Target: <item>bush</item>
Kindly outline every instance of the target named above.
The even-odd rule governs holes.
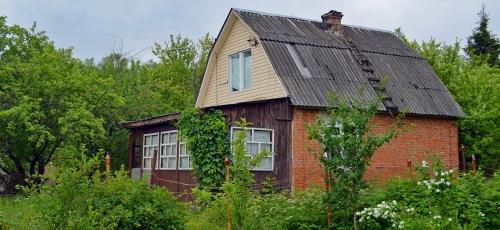
[[[425,172],[419,180],[411,179],[396,179],[381,187],[375,187],[365,191],[363,201],[366,208],[358,213],[360,217],[360,224],[363,229],[388,229],[392,228],[415,229],[500,229],[500,219],[498,215],[500,209],[500,176],[496,175],[488,180],[479,173],[475,175],[469,174],[459,175],[451,171],[446,171],[439,169],[432,170],[427,166]]]
[[[293,194],[287,191],[264,195],[253,193],[248,203],[247,210],[243,225],[243,229],[274,229],[278,230],[293,229],[324,229],[327,227],[325,206],[323,202],[325,193],[318,188],[310,188],[303,190],[296,190]],[[226,201],[222,195],[213,195],[209,199],[206,192],[197,191],[201,198],[196,201],[199,207],[206,207],[199,211],[195,211],[193,215],[194,219],[190,219],[188,225],[190,229],[222,229],[226,227],[227,209]],[[202,221],[198,218],[203,218]]]
[[[131,180],[123,168],[112,175],[106,176],[98,171],[99,166],[97,158],[84,159],[77,164],[63,168],[49,170],[46,182],[40,186],[36,186],[23,190],[28,193],[26,198],[21,198],[15,202],[29,204],[33,213],[30,213],[29,222],[41,229],[180,229],[184,229],[185,213],[184,207],[169,193],[163,188],[149,186],[143,181]],[[13,226],[19,223],[7,223]]]

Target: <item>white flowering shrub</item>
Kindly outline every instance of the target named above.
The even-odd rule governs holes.
[[[434,161],[431,163],[423,161],[420,167],[417,167],[418,175],[413,174],[414,178],[397,179],[381,187],[375,187],[371,190],[365,192],[363,209],[357,213],[360,218],[361,229],[492,229],[500,229],[500,186],[500,176],[497,175],[489,179],[484,178],[480,173],[475,174],[464,174],[460,175],[453,170],[444,170],[439,163]]]
[[[400,221],[398,217],[398,205],[397,201],[393,200],[392,202],[383,201],[375,206],[376,207],[362,209],[364,210],[355,213],[360,217],[359,222],[361,223],[372,220],[395,228],[403,229],[405,221]]]
[[[436,193],[440,193],[447,192],[450,188],[452,185],[451,181],[453,174],[453,169],[448,171],[443,170],[434,172],[434,178],[430,178],[430,179],[417,182],[418,186],[423,186],[428,190],[431,192]]]

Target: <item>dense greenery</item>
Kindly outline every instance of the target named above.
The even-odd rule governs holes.
[[[12,206],[29,207],[28,213],[13,213],[9,210],[9,216],[2,216],[4,223],[2,228],[25,229],[184,229],[184,221],[185,209],[174,196],[161,187],[151,187],[143,181],[131,180],[126,171],[122,169],[108,176],[102,174],[98,169],[100,165],[100,159],[96,157],[89,158],[83,155],[80,159],[68,162],[62,167],[47,167],[48,171],[43,178],[47,181],[39,186],[35,185],[24,190],[25,196],[14,201]],[[6,215],[1,211],[0,215]]]
[[[466,117],[459,119],[460,137],[460,141],[465,145],[465,149],[468,156],[474,154],[479,157],[480,164],[489,174],[500,166],[500,90],[500,68],[497,66],[490,66],[481,62],[478,58],[467,59],[460,52],[460,46],[458,42],[452,45],[441,43],[433,39],[427,42],[409,41],[399,29],[395,32],[405,41],[418,52],[427,59],[429,63],[460,105],[466,114]]]
[[[471,58],[477,57],[488,63],[490,66],[500,65],[500,40],[493,35],[488,29],[489,19],[489,15],[486,13],[484,3],[481,10],[478,14],[479,18],[478,27],[474,29],[472,35],[469,36],[467,40],[467,45],[464,49]]]
[[[498,174],[488,180],[480,174],[467,174],[459,175],[452,170],[448,171],[441,168],[438,163],[431,167],[424,161],[414,174],[416,178],[410,179],[395,179],[384,186],[373,186],[365,191],[363,195],[363,201],[366,208],[357,213],[361,218],[360,222],[362,229],[474,229],[498,229],[500,225],[500,219],[498,215],[500,208],[500,178]]]
[[[359,201],[360,191],[366,187],[366,183],[363,179],[365,172],[374,153],[380,146],[389,141],[397,134],[396,127],[391,127],[386,133],[374,134],[372,130],[371,120],[378,111],[378,101],[370,102],[353,102],[349,104],[346,100],[342,100],[335,103],[337,106],[328,110],[328,118],[324,119],[318,119],[317,123],[308,127],[309,138],[316,141],[319,145],[313,152],[325,169],[325,173],[329,175],[326,179],[326,183],[328,183],[327,202],[332,210],[342,210],[343,212],[350,213],[353,217],[354,228],[357,229],[357,216],[354,214],[359,207]],[[398,118],[394,125],[399,125],[399,119]]]
[[[207,54],[212,44],[211,36],[206,35],[196,43],[186,38],[171,36],[170,40],[162,44],[155,44],[152,51],[160,61],[143,62],[119,53],[112,53],[96,64],[93,60],[81,60],[74,58],[70,49],[57,49],[53,43],[43,32],[38,32],[35,27],[27,29],[15,25],[11,26],[7,25],[5,16],[0,19],[0,170],[12,175],[17,174],[23,178],[37,174],[43,174],[45,166],[50,162],[58,164],[68,158],[83,145],[90,153],[102,149],[112,153],[114,169],[126,162],[127,131],[121,128],[120,122],[192,108],[206,63]]]
[[[224,157],[229,156],[229,141],[227,137],[227,127],[224,116],[221,111],[211,111],[207,113],[202,113],[199,111],[188,110],[182,114],[179,124],[181,134],[186,141],[192,156],[193,172],[201,188],[208,190],[217,190],[221,188],[224,180]]]

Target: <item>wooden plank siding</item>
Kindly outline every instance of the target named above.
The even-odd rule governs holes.
[[[230,28],[227,35],[222,36],[222,41],[217,41],[222,43],[220,50],[216,50],[212,61],[208,64],[213,66],[208,69],[207,77],[208,79],[207,83],[206,90],[201,91],[199,97],[201,103],[198,107],[204,108],[250,101],[254,101],[286,97],[286,93],[273,69],[271,64],[264,51],[262,45],[251,46],[247,40],[256,36],[251,30],[236,17],[233,14],[227,26]],[[229,56],[238,52],[246,50],[251,50],[252,60],[252,79],[250,89],[238,92],[230,92],[229,81]]]
[[[259,190],[263,187],[262,183],[267,176],[274,179],[272,186],[281,190],[291,188],[291,149],[290,145],[292,113],[292,107],[287,99],[276,99],[252,103],[243,103],[210,108],[211,109],[219,109],[224,113],[229,131],[231,126],[234,126],[234,123],[244,117],[248,122],[252,123],[251,127],[259,128],[274,129],[274,150],[275,154],[273,171],[254,171],[256,182],[255,189]],[[144,134],[155,133],[159,133],[177,129],[173,123],[168,123],[132,128],[129,139],[129,172],[132,168],[137,154],[140,154],[140,160],[141,176],[146,170],[142,170],[143,142]],[[196,184],[196,180],[192,177],[191,170],[170,170],[158,169],[158,175],[161,180],[154,181],[154,183],[165,187],[171,192],[175,194],[190,193],[192,187],[184,184]],[[135,152],[135,139],[140,137],[141,148],[140,152]],[[174,181],[179,183],[163,181],[162,180]]]
[[[290,169],[292,156],[290,144],[291,136],[292,108],[287,98],[278,99],[249,103],[243,103],[232,105],[214,107],[212,108],[222,110],[226,118],[226,121],[230,128],[234,123],[244,117],[248,122],[252,123],[251,127],[259,128],[274,129],[274,150],[275,154],[273,171],[254,171],[257,186],[254,186],[258,189],[262,188],[262,182],[267,177],[274,178],[277,183],[272,186],[281,189],[291,189],[291,173]]]
[[[197,184],[191,174],[191,170],[187,170],[157,169],[157,173],[160,180],[155,180],[154,183],[161,186],[165,187],[171,192],[175,194],[181,194],[186,192],[190,192],[192,186],[187,186],[183,184]],[[140,164],[141,172],[141,176],[145,171],[142,166],[144,146],[143,148],[144,134],[165,132],[166,131],[177,130],[177,127],[172,123],[153,125],[131,129],[130,139],[133,140],[139,137],[141,140],[141,151],[137,153],[134,150],[134,142],[130,143],[129,141],[129,170],[131,170],[133,163],[133,158],[134,160],[137,154],[140,154],[141,158],[141,166]],[[169,181],[176,181],[174,182],[167,182]],[[160,146],[157,148],[160,149]],[[158,155],[160,154],[158,151]]]

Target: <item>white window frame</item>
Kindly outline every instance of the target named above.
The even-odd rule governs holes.
[[[335,126],[335,128],[340,132],[336,135],[332,135],[335,136],[339,136],[344,134],[343,129],[343,127],[341,123],[337,122],[336,122],[334,126]],[[326,152],[324,152],[324,156],[322,156],[326,159],[328,159],[329,156],[328,156]],[[342,149],[341,154],[343,154],[343,150]]]
[[[142,157],[142,163],[141,161],[142,168],[148,170],[152,169],[151,167],[147,168],[145,166],[145,160],[148,159],[150,160],[150,165],[154,164],[153,163],[154,151],[155,149],[158,150],[160,141],[160,135],[157,131],[156,133],[148,133],[143,135]],[[146,144],[146,137],[151,136],[156,136],[154,135],[158,136],[158,144],[154,145],[153,144],[149,145]],[[150,156],[146,156],[145,154],[146,152],[146,148],[152,148],[153,150],[153,151]],[[158,168],[158,160],[156,163],[156,168]]]
[[[175,159],[174,167],[173,168],[163,167],[159,167],[160,170],[177,170],[178,158],[178,153],[179,149],[178,142],[179,144],[178,138],[179,138],[177,130],[171,130],[169,131],[165,131],[160,133],[159,145],[160,151],[159,158],[157,166],[162,166],[161,163],[162,159],[167,159],[171,158]],[[171,134],[176,134],[176,139],[175,143],[163,143],[163,138],[164,134],[167,134],[168,138]],[[167,147],[169,146],[172,148],[174,145],[176,149],[175,151],[175,155],[163,155],[163,147]]]
[[[251,131],[252,140],[250,141],[245,141],[245,147],[246,149],[246,144],[249,143],[258,144],[258,153],[262,152],[261,151],[261,145],[264,144],[271,144],[271,149],[270,156],[264,158],[271,158],[271,167],[270,169],[260,168],[256,167],[252,168],[252,171],[274,171],[274,158],[275,154],[274,149],[274,143],[275,139],[274,134],[274,129],[250,127],[245,128],[233,126],[231,128],[231,141],[233,140],[235,133],[235,129],[238,130],[247,130]],[[255,135],[254,134],[255,130],[260,131],[270,131],[271,133],[271,142],[264,142],[254,141],[253,139]],[[253,156],[249,154],[245,156],[252,158]]]
[[[229,85],[229,92],[232,93],[236,93],[244,91],[250,90],[252,86],[253,70],[252,65],[253,67],[252,57],[252,53],[251,49],[248,49],[235,53],[228,56],[228,65],[229,73],[228,71]],[[231,57],[238,55],[239,59],[239,83],[240,89],[237,91],[233,91],[232,84],[232,66]],[[251,53],[250,54],[250,84],[248,88],[244,88],[244,53],[246,53],[247,52]]]
[[[191,154],[190,154],[188,149],[187,148],[187,144],[188,143],[179,141],[178,150],[179,154],[178,155],[178,170],[192,170],[192,159]],[[187,158],[188,160],[188,167],[181,167],[181,158]],[[181,150],[181,145],[184,145],[184,148],[186,152],[186,154],[183,154]]]

